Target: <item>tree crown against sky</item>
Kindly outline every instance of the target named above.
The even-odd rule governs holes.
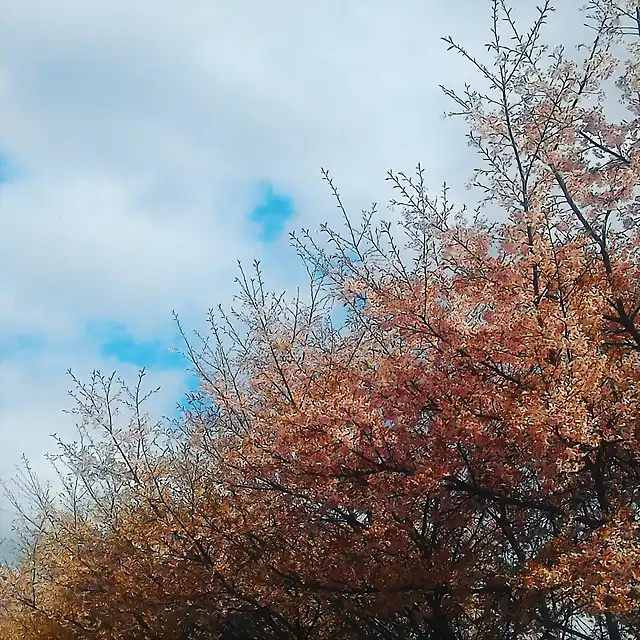
[[[291,238],[309,275],[309,292],[292,300],[268,293],[260,273],[241,270],[237,308],[211,316],[211,334],[198,345],[185,335],[185,346],[202,383],[182,419],[170,427],[145,416],[143,382],[131,390],[100,373],[76,387],[79,440],[62,443],[54,460],[65,488],[60,497],[50,496],[27,467],[21,478],[24,546],[20,565],[3,571],[2,632],[8,638],[552,638],[634,638],[640,633],[639,435],[640,326],[638,193],[640,100],[640,19],[634,2],[596,0],[586,6],[585,44],[575,54],[543,45],[544,26],[553,16],[550,3],[544,4],[529,29],[520,31],[506,3],[495,0],[489,52],[494,61],[486,65],[453,40],[446,42],[479,73],[485,90],[443,88],[466,123],[482,162],[472,180],[487,208],[460,212],[444,192],[430,195],[421,168],[413,175],[389,173],[399,224],[377,223],[375,211],[354,222],[344,211],[344,227]],[[337,303],[347,310],[344,324],[331,321]],[[625,108],[624,120],[613,116],[612,96]],[[324,174],[340,208],[342,202],[331,178]]]

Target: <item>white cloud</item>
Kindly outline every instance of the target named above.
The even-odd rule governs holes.
[[[187,314],[187,324],[201,321],[208,306],[229,300],[237,258],[262,257],[276,288],[292,282],[291,253],[268,252],[246,233],[244,218],[250,208],[254,182],[265,178],[295,198],[299,215],[294,224],[313,227],[338,215],[325,185],[320,181],[319,166],[330,167],[348,206],[356,213],[375,199],[383,205],[390,195],[383,178],[388,168],[409,170],[421,160],[437,186],[445,177],[462,185],[475,161],[465,144],[463,123],[439,119],[448,105],[437,84],[458,86],[471,77],[471,67],[447,52],[439,37],[450,33],[478,52],[488,36],[489,3],[467,0],[447,4],[414,0],[316,1],[109,0],[5,0],[0,23],[0,147],[22,171],[16,184],[0,185],[0,331],[44,334],[51,350],[37,357],[0,359],[0,435],[4,447],[0,473],[13,466],[22,451],[38,457],[49,445],[45,435],[70,423],[59,411],[67,405],[65,369],[77,361],[83,369],[113,365],[100,360],[98,346],[81,338],[87,319],[107,316],[127,324],[137,336],[170,335],[172,308]]]

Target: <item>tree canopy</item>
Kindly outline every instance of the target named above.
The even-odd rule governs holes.
[[[309,291],[294,298],[269,293],[259,271],[239,273],[237,308],[211,315],[211,335],[198,344],[182,334],[202,387],[176,425],[159,424],[146,414],[143,378],[133,390],[97,372],[87,384],[75,380],[79,436],[75,443],[60,442],[55,462],[65,490],[51,496],[28,467],[20,478],[23,546],[19,565],[5,567],[0,578],[0,636],[9,639],[400,639],[621,639],[640,637],[640,208],[640,12],[634,0],[593,0],[586,8],[585,44],[572,55],[544,43],[544,27],[553,10],[545,1],[530,28],[520,31],[505,0],[494,0],[488,64],[449,38],[445,42],[468,61],[485,89],[445,90],[481,159],[471,182],[484,204],[471,212],[452,203],[447,189],[432,195],[421,167],[412,175],[390,173],[395,222],[379,222],[372,211],[355,222],[344,210],[344,228],[291,236],[309,278]],[[348,311],[344,324],[334,320],[337,306]],[[327,172],[325,178],[342,210],[339,194]]]

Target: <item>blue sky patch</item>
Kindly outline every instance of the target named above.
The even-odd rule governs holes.
[[[334,326],[340,330],[344,329],[348,318],[349,312],[348,308],[344,305],[336,305],[332,310],[331,314],[331,318]]]
[[[261,241],[268,243],[277,240],[283,231],[287,223],[295,214],[294,203],[292,197],[277,192],[272,184],[266,181],[259,184],[259,198],[258,203],[249,215],[249,220],[258,227],[258,236]]]
[[[0,152],[0,184],[7,183],[15,180],[17,175],[17,171],[15,167],[7,155]]]
[[[177,334],[172,341],[156,339],[140,340],[133,337],[127,328],[125,324],[113,321],[93,321],[86,326],[86,330],[89,336],[99,342],[100,353],[103,357],[114,358],[120,362],[130,364],[138,368],[144,368],[150,371],[150,380],[152,380],[152,370],[180,370],[185,372],[184,387],[175,401],[174,409],[168,417],[172,419],[179,419],[181,414],[180,406],[187,406],[188,394],[199,392],[199,379],[190,371],[192,364],[183,356],[170,349],[175,348],[182,349],[181,337]]]
[[[161,340],[137,340],[129,332],[123,323],[107,322],[90,323],[87,328],[88,334],[101,340],[100,353],[105,357],[113,357],[121,362],[131,364],[139,368],[158,369],[164,370],[169,369],[186,369],[188,364],[181,354],[171,351],[172,347],[180,348],[180,343],[170,344]]]

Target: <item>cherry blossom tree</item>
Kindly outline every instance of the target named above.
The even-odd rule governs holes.
[[[261,638],[627,639],[640,635],[640,332],[639,237],[640,9],[634,1],[595,0],[585,8],[591,40],[571,56],[544,43],[544,25],[552,16],[551,2],[544,3],[529,30],[520,31],[506,0],[493,0],[489,60],[475,56],[449,37],[446,44],[470,63],[484,89],[443,89],[469,126],[469,141],[482,161],[470,183],[483,200],[473,213],[455,206],[447,188],[433,196],[420,166],[414,175],[389,173],[396,223],[378,222],[375,210],[356,223],[346,213],[329,173],[323,175],[344,215],[344,227],[291,237],[309,276],[309,292],[292,300],[268,293],[257,264],[253,274],[240,270],[237,308],[211,315],[211,334],[199,344],[184,333],[186,351],[202,382],[179,423],[168,427],[145,416],[142,381],[133,391],[97,374],[88,386],[76,381],[80,435],[77,444],[61,443],[57,464],[65,486],[64,500],[52,498],[27,469],[19,483],[33,508],[23,507],[25,542],[21,565],[4,571],[2,632],[9,638]],[[344,325],[332,320],[337,305],[348,311]]]

